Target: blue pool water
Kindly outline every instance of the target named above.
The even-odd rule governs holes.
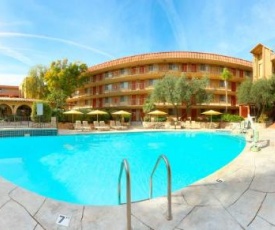
[[[67,202],[88,205],[118,205],[118,194],[117,189],[120,166],[123,159],[127,159],[130,166],[132,185],[132,201],[148,199],[149,189],[149,177],[160,154],[166,155],[170,162],[172,173],[172,190],[176,191],[214,172],[234,159],[243,149],[245,145],[244,138],[224,133],[196,132],[146,132],[144,133],[119,133],[57,136],[6,138],[0,139],[0,175],[13,183],[44,196]],[[161,163],[154,176],[154,197],[160,196],[166,193],[166,169],[164,163]],[[123,173],[122,182],[122,202],[125,201],[125,176]]]

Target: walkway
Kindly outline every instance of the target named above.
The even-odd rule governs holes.
[[[134,230],[183,230],[196,229],[211,230],[220,229],[224,230],[253,229],[275,229],[275,148],[274,144],[275,134],[275,129],[265,129],[260,132],[260,139],[270,139],[270,145],[259,152],[250,152],[248,146],[238,158],[222,169],[195,184],[173,194],[172,201],[173,218],[170,222],[165,219],[166,213],[166,198],[160,198],[132,204],[132,225]],[[26,191],[0,178],[0,229],[25,230],[61,230],[121,230],[126,229],[126,206],[104,207],[71,205],[42,197]],[[59,214],[72,218],[68,227],[56,224]]]

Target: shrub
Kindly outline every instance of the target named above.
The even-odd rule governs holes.
[[[266,123],[264,122],[268,121],[268,116],[264,113],[262,113],[258,119],[258,122],[261,123]]]
[[[229,122],[239,122],[243,120],[244,120],[244,118],[238,115],[228,114],[223,114],[221,118],[222,121]]]
[[[148,115],[144,116],[143,120],[146,122],[150,122],[150,116],[146,116]]]

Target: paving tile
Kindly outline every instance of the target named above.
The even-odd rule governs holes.
[[[44,230],[44,228],[42,228],[39,224],[37,225],[36,226],[34,230]]]
[[[263,192],[275,192],[275,172],[272,171],[274,171],[275,163],[274,163],[273,167],[269,172],[268,167],[270,166],[266,166],[266,169],[261,172],[258,171],[260,170],[257,170],[255,177],[250,187],[250,189]]]
[[[258,214],[258,216],[262,217],[264,219],[275,226],[275,204],[274,206],[275,200],[275,194],[273,193],[269,194],[267,194],[267,195]]]
[[[228,208],[228,210],[233,217],[243,226],[247,227],[250,223],[255,217],[257,213],[260,208],[263,201],[265,197],[265,193],[257,192],[250,190],[249,190],[243,194],[238,201]]]
[[[43,228],[50,230],[62,229],[71,230],[76,230],[81,229],[81,220],[83,211],[83,207],[81,206],[56,201],[49,199],[47,199],[39,210],[34,216]],[[68,227],[64,227],[57,224],[56,222],[58,218],[59,215],[64,215],[72,218]]]
[[[123,230],[126,229],[127,224],[126,213],[126,209],[125,205],[121,205],[123,206],[115,206],[89,207],[85,207],[84,213],[82,221],[82,230],[89,230],[93,229],[100,230],[115,230],[119,229]]]
[[[235,203],[247,189],[249,187],[249,183],[247,182],[245,183],[221,183],[218,188],[213,186],[209,186],[212,193],[217,199],[224,207],[228,207]]]
[[[133,204],[133,215],[139,219],[148,226],[152,229],[160,230],[173,229],[174,229],[181,220],[192,210],[193,206],[191,206],[184,204],[186,202],[181,203],[177,203],[173,202],[172,211],[172,220],[167,221],[167,211],[168,209],[166,196],[161,198],[155,199],[143,202],[141,202]]]
[[[237,169],[239,170],[233,172],[229,171],[227,171],[227,172],[222,179],[222,182],[218,183],[214,183],[210,184],[207,186],[211,191],[216,198],[221,202],[224,207],[227,207],[231,205],[238,200],[243,193],[249,188],[250,184],[253,179],[254,174],[254,170],[246,168],[247,169]]]
[[[6,202],[10,200],[9,194],[12,190],[16,188],[16,185],[13,184],[0,177],[0,207],[6,203]]]
[[[11,200],[3,206],[0,210],[0,229],[7,230],[11,229],[14,230],[26,230],[30,229],[30,230],[34,229],[37,224],[35,220],[29,214],[24,208],[15,202]]]
[[[10,194],[10,197],[19,203],[26,208],[28,212],[32,215],[34,215],[39,209],[45,200],[45,198],[41,196],[35,194],[24,189],[17,187],[17,188],[13,190]]]
[[[247,227],[247,230],[275,230],[275,226],[273,225],[272,225],[263,219],[258,217],[256,217],[254,221]]]
[[[180,229],[197,230],[202,230],[200,229],[207,230],[239,230],[243,229],[222,206],[207,206],[203,207],[197,207],[176,227]]]
[[[192,185],[182,190],[182,194],[188,205],[194,206],[197,205],[219,205],[219,203],[215,196],[213,196],[213,194],[207,186],[196,185]]]

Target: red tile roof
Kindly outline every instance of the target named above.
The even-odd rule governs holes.
[[[215,62],[213,61],[224,63],[230,63],[236,65],[244,66],[252,68],[252,63],[249,61],[237,58],[221,55],[209,53],[191,52],[178,51],[176,52],[162,52],[143,54],[125,57],[110,61],[90,67],[88,70],[93,71],[111,68],[115,67],[120,68],[121,66],[125,66],[139,64],[143,64],[152,61],[152,63],[157,62],[162,62],[165,60],[168,62],[177,59],[184,59],[188,61],[200,60],[204,60],[210,62]]]

